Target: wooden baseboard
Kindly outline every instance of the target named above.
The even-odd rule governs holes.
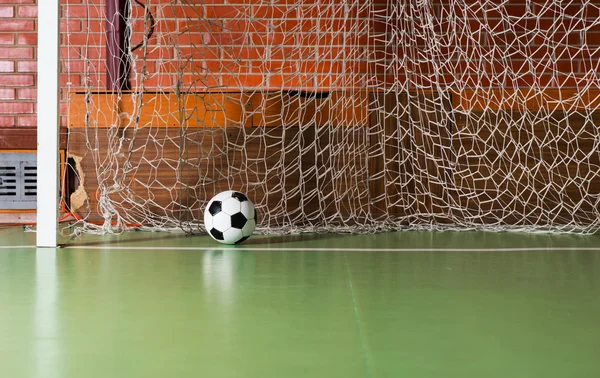
[[[36,212],[27,211],[29,212],[0,212],[0,224],[27,224],[36,222]]]
[[[37,150],[37,128],[9,127],[0,127],[0,150]],[[67,136],[66,129],[61,129],[59,140],[60,145],[60,149],[65,149],[67,144]]]

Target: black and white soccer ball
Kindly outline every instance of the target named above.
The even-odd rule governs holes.
[[[204,221],[206,230],[212,238],[221,243],[228,244],[237,244],[243,242],[251,236],[255,229],[256,223],[255,210],[253,205],[243,193],[229,190],[218,194],[209,201],[204,212]]]

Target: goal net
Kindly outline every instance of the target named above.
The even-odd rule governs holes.
[[[131,228],[204,232],[202,222],[204,206],[218,192],[231,189],[245,193],[256,204],[259,232],[367,232],[407,229],[465,229],[592,233],[600,227],[600,6],[597,1],[377,0],[104,0],[62,4],[63,123],[68,133],[68,169],[63,202],[82,230],[93,232],[116,232]]]

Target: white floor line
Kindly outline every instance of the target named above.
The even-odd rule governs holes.
[[[280,247],[246,247],[242,246],[228,247],[222,247],[218,246],[212,247],[180,247],[126,246],[87,246],[83,245],[79,246],[73,245],[61,247],[65,249],[83,249],[106,250],[154,250],[177,251],[252,251],[296,251],[351,252],[508,252],[531,251],[600,251],[600,247],[543,247],[521,248],[315,248],[311,247],[301,248],[296,247],[292,248]]]
[[[212,247],[167,247],[145,246],[125,246],[109,245],[105,246],[67,245],[58,248],[65,249],[111,250],[143,250],[186,251],[288,251],[341,252],[505,252],[548,251],[600,251],[600,247],[547,247],[515,248],[318,248],[308,247],[304,248],[298,247],[291,248],[281,247],[243,247],[245,246],[225,247],[218,246]],[[0,250],[5,249],[36,249],[35,245],[19,245],[15,246],[0,246]]]

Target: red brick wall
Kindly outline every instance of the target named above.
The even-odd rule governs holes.
[[[224,0],[200,1],[194,6],[173,5],[172,0],[152,0],[150,9],[157,20],[156,32],[148,48],[146,87],[174,87],[178,81],[186,87],[199,77],[198,90],[203,86],[249,87],[319,87],[359,85],[356,80],[365,80],[368,68],[366,63],[355,67],[344,67],[341,60],[356,60],[368,44],[366,37],[369,25],[368,12],[352,10],[347,21],[343,21],[345,8],[339,0],[321,0],[317,11],[312,0],[299,8],[290,2],[272,6],[261,5],[262,1],[252,0]],[[69,17],[70,35],[63,34],[63,55],[69,54],[73,58],[66,64],[72,75],[70,81],[74,87],[80,86],[85,68],[92,68],[91,82],[101,87],[105,84],[104,65],[103,1],[70,0],[63,8],[63,14]],[[143,9],[136,5],[133,9],[133,43],[141,42],[144,32]],[[91,59],[91,67],[77,57],[85,54]],[[253,21],[240,21],[240,15],[245,15]],[[143,54],[139,50],[134,54],[139,57]],[[136,72],[141,72],[139,60]],[[134,85],[140,82],[133,76]],[[176,75],[183,68],[183,76]],[[310,30],[319,30],[318,36]],[[316,18],[321,18],[320,25]]]
[[[600,54],[600,1],[592,0],[559,1],[551,2],[540,0],[507,0],[501,7],[488,2],[482,7],[483,1],[468,0],[467,7],[450,6],[447,2],[440,2],[434,6],[434,15],[439,20],[451,18],[462,20],[465,27],[452,33],[442,24],[435,28],[443,46],[439,51],[441,55],[451,53],[458,44],[464,52],[459,63],[455,64],[454,71],[441,73],[459,76],[471,86],[478,84],[485,87],[510,88],[562,88],[581,89],[596,79],[592,87],[599,88],[598,77]],[[424,73],[432,73],[432,63],[416,64],[414,68]],[[486,55],[487,59],[479,59],[477,52]]]
[[[560,2],[509,0],[501,7],[479,0],[465,0],[466,7],[455,1],[433,1],[431,6],[419,7],[417,0],[398,2],[390,0],[374,0],[375,5],[369,9],[354,5],[348,11],[340,0],[305,0],[300,7],[293,1],[281,1],[269,7],[263,0],[202,0],[184,2],[198,5],[184,7],[171,0],[150,0],[151,10],[159,21],[148,51],[146,87],[174,87],[178,80],[185,86],[201,76],[200,85],[238,87],[299,87],[316,88],[362,86],[368,81],[372,85],[410,82],[426,86],[442,82],[457,88],[459,81],[467,86],[518,87],[579,87],[593,79],[600,60],[600,2],[587,0]],[[91,61],[72,59],[66,64],[72,75],[69,80],[75,88],[81,85],[83,70],[91,69],[91,81],[101,87],[104,83],[104,47],[103,20],[104,0],[68,0],[63,7],[63,14],[69,17],[69,47],[62,50],[74,57],[87,54]],[[142,7],[134,6],[134,43],[141,40],[144,26]],[[432,30],[400,19],[406,16],[424,19],[434,16],[437,24]],[[194,60],[179,78],[176,72],[189,57]],[[239,21],[239,13],[247,16],[253,21]],[[432,51],[433,32],[438,43]],[[453,57],[445,66],[439,66],[449,56]],[[482,59],[476,52],[484,52],[488,56]],[[393,59],[403,63],[388,64]],[[439,22],[452,17],[452,22]],[[405,6],[392,8],[393,3]],[[463,53],[457,53],[457,44]]]
[[[37,11],[36,0],[0,0],[0,127],[33,127],[37,125],[36,110],[36,78],[37,64],[36,60],[37,26]]]

